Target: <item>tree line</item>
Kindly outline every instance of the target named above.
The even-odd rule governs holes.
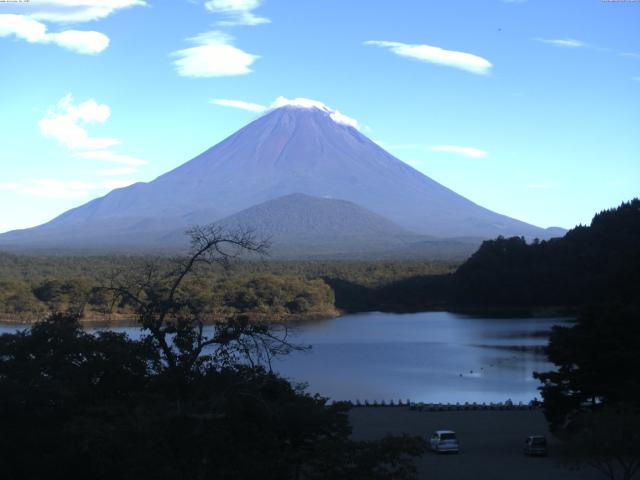
[[[601,302],[617,302],[628,303],[638,298],[640,282],[640,227],[639,218],[640,200],[635,199],[616,208],[597,213],[589,226],[579,226],[571,230],[563,237],[529,243],[522,237],[502,238],[484,242],[476,253],[460,266],[452,277],[450,303],[459,306],[503,306],[507,307],[542,306],[557,306],[579,307],[588,303]]]
[[[246,313],[258,318],[269,316],[276,319],[315,318],[335,316],[339,311],[356,311],[392,308],[401,308],[405,298],[395,298],[382,292],[398,282],[425,276],[429,277],[452,271],[455,264],[419,261],[246,261],[238,260],[228,270],[215,265],[203,266],[199,276],[187,279],[184,287],[189,289],[190,295],[204,303],[211,319],[235,313]],[[168,270],[172,268],[173,260],[169,257],[129,257],[120,255],[97,257],[54,257],[17,255],[0,253],[0,319],[22,322],[36,321],[50,312],[69,312],[90,320],[113,320],[133,318],[133,307],[126,301],[115,302],[103,289],[113,277],[127,271],[147,269],[151,267]],[[391,299],[382,304],[382,298]]]

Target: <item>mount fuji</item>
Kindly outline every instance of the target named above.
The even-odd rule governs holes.
[[[250,215],[240,215],[243,211],[267,202],[269,215],[257,222],[258,227],[279,231],[279,241],[287,244],[288,218],[273,211],[281,204],[290,208],[291,198],[305,199],[309,205],[308,218],[300,224],[300,208],[296,217],[298,223],[290,227],[299,241],[302,237],[299,225],[325,225],[330,216],[332,225],[367,225],[359,237],[365,249],[368,237],[404,238],[407,242],[423,239],[466,238],[491,238],[499,235],[547,238],[564,234],[561,229],[543,229],[491,211],[476,204],[435,181],[393,156],[360,132],[349,118],[315,101],[288,103],[270,110],[221,142],[189,161],[148,183],[138,183],[118,189],[64,213],[41,226],[0,234],[0,247],[27,249],[36,248],[104,250],[171,248],[179,244],[174,233],[195,224],[225,222],[225,217],[250,219],[267,210],[254,207]],[[338,244],[341,236],[340,228],[326,231]],[[282,197],[288,197],[289,201],[271,202]],[[269,227],[269,217],[279,224]],[[358,233],[349,228],[350,237]],[[319,239],[316,227],[312,236]],[[323,220],[315,218],[322,211]]]

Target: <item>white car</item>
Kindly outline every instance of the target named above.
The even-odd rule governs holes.
[[[525,455],[534,456],[547,456],[548,454],[546,437],[541,435],[533,435],[525,438],[524,453]]]
[[[449,430],[438,430],[432,434],[430,441],[430,445],[432,450],[436,452],[446,452],[459,453],[459,443],[456,436],[456,432]]]

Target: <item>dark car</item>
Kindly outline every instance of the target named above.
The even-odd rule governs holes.
[[[540,435],[534,435],[528,436],[525,440],[524,448],[523,450],[525,455],[536,456],[548,456],[547,442],[545,437]]]

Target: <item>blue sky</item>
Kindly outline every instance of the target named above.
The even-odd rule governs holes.
[[[402,160],[450,188],[485,207],[537,225],[570,227],[589,222],[594,213],[640,194],[640,2],[587,0],[350,1],[218,0],[32,0],[28,3],[0,3],[0,206],[0,231],[36,225],[117,187],[137,181],[148,181],[188,160],[252,120],[279,97],[316,99],[358,121],[360,130]]]

